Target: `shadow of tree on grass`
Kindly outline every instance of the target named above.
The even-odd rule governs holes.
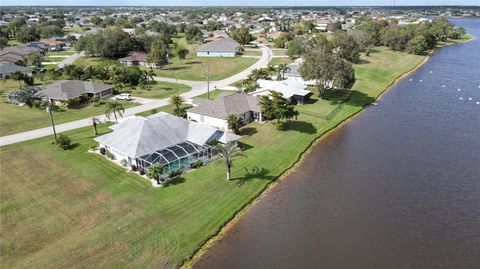
[[[290,130],[297,131],[302,133],[313,134],[317,132],[317,130],[315,126],[311,123],[303,121],[289,121],[285,123],[286,127],[285,131],[286,130]]]

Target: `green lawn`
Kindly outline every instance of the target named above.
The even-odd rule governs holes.
[[[274,57],[275,56],[282,56],[286,55],[286,51],[288,50],[284,49],[272,49]]]
[[[156,70],[156,74],[162,77],[174,78],[187,80],[200,81],[207,79],[207,69],[209,69],[210,77],[211,80],[220,80],[229,77],[246,69],[259,60],[255,58],[245,58],[237,57],[233,58],[211,57],[198,57],[190,55],[186,59],[181,61],[177,58],[172,58],[170,66],[165,66],[160,70]]]
[[[282,57],[280,58],[272,58],[272,59],[269,64],[274,65],[274,66],[277,65],[286,63],[287,64],[293,63],[293,60],[291,58],[287,57]]]
[[[258,50],[244,50],[246,51],[242,52],[242,55],[249,56],[259,56],[259,58],[262,54],[262,52],[259,48]]]
[[[77,65],[84,67],[91,65],[94,65],[104,63],[109,64],[113,64],[120,63],[116,60],[108,59],[97,57],[86,56],[82,56],[75,60],[74,64]]]
[[[126,90],[122,92],[127,92],[133,95],[133,96],[146,98],[161,99],[169,97],[173,95],[178,95],[191,90],[191,87],[183,84],[166,82],[156,81],[150,84],[149,84],[143,89],[139,86],[134,89],[136,90]]]
[[[76,53],[74,52],[76,51],[70,50],[69,51],[65,51],[51,52],[47,52],[45,55],[45,57],[54,56],[70,56]],[[63,58],[57,57],[61,59]]]
[[[2,268],[86,268],[90,267],[133,268],[163,268],[168,261],[169,266],[177,266],[190,259],[199,248],[240,210],[264,190],[266,186],[293,165],[314,140],[360,110],[375,98],[402,73],[411,69],[423,60],[424,56],[415,56],[380,48],[368,57],[361,56],[369,62],[355,66],[357,80],[353,87],[350,98],[332,120],[328,121],[306,114],[300,114],[298,120],[289,122],[287,131],[277,131],[271,123],[253,123],[242,128],[243,137],[241,141],[245,148],[245,157],[234,160],[233,181],[226,182],[224,164],[220,160],[185,175],[169,186],[159,189],[152,188],[146,181],[98,156],[86,152],[93,143],[91,128],[80,129],[69,133],[77,147],[71,150],[63,151],[49,144],[51,138],[38,139],[0,148],[1,159],[2,189],[0,200],[1,227],[0,232],[1,262]],[[307,109],[321,111],[323,106],[337,106],[338,104],[326,102],[315,102]]]

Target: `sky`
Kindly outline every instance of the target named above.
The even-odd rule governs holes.
[[[155,0],[68,0],[0,0],[0,6],[21,5],[47,5],[82,6],[96,6],[100,5],[105,6],[377,6],[392,5],[392,0],[272,0],[208,0],[185,0],[177,1]],[[395,5],[399,6],[404,5],[471,5],[480,6],[480,0],[395,0]]]

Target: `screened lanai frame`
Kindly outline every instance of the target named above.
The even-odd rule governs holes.
[[[201,160],[205,163],[211,158],[212,152],[212,148],[207,145],[202,146],[188,141],[184,141],[184,142],[159,150],[151,154],[143,155],[137,159],[137,166],[145,171],[149,169],[147,168],[154,163],[158,163],[166,168],[164,173],[169,173],[185,167],[189,167],[191,163]]]

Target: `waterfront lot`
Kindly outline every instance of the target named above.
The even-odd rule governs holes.
[[[245,156],[234,160],[233,175],[234,180],[226,182],[224,163],[219,161],[184,175],[165,188],[155,190],[143,179],[112,164],[98,155],[87,153],[88,148],[93,144],[91,127],[68,132],[76,147],[71,150],[63,151],[49,144],[49,137],[20,143],[0,148],[1,159],[2,193],[0,198],[1,230],[1,264],[3,268],[16,268],[39,267],[45,268],[126,267],[163,267],[166,263],[176,266],[188,260],[198,249],[242,208],[264,190],[266,186],[294,164],[315,139],[359,111],[376,97],[401,74],[413,68],[422,61],[424,57],[395,52],[379,47],[368,57],[363,57],[365,63],[356,66],[356,80],[349,98],[335,117],[329,121],[300,112],[298,120],[290,122],[286,131],[279,131],[270,123],[253,123],[242,128]],[[335,100],[322,100],[306,105],[305,109],[325,114],[323,106],[339,106]],[[101,133],[107,132],[107,128],[102,126]]]

